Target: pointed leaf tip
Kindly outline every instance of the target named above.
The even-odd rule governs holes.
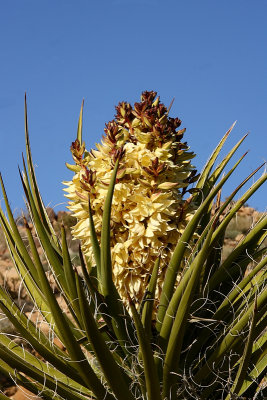
[[[77,138],[80,144],[81,146],[82,144],[82,126],[83,112],[84,102],[84,98],[82,101],[79,117],[77,132]]]
[[[237,122],[237,120],[235,120],[226,133],[225,135],[227,138],[235,126]]]
[[[175,97],[174,97],[171,102],[168,108],[167,113],[168,115],[170,111],[175,100]]]

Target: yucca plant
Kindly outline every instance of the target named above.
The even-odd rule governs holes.
[[[44,399],[75,399],[122,400],[223,399],[262,398],[266,365],[266,341],[265,320],[266,314],[265,267],[267,260],[264,242],[266,236],[267,216],[263,215],[251,228],[226,259],[221,258],[225,230],[240,208],[267,179],[266,172],[236,201],[232,202],[237,193],[262,166],[249,175],[222,204],[220,200],[221,189],[243,159],[245,154],[225,173],[226,167],[246,137],[241,139],[215,168],[215,162],[232,128],[224,135],[199,176],[191,164],[192,156],[186,143],[181,142],[185,130],[177,130],[181,120],[169,118],[170,110],[160,103],[154,92],[144,92],[139,103],[132,107],[127,103],[120,103],[114,120],[106,126],[104,142],[91,152],[86,152],[82,137],[82,107],[79,119],[77,137],[71,148],[75,165],[70,167],[76,174],[67,189],[71,209],[78,220],[72,235],[81,239],[80,268],[73,267],[63,225],[60,239],[55,233],[49,219],[38,189],[30,149],[26,105],[25,101],[25,121],[27,164],[23,161],[24,171],[20,173],[33,228],[25,222],[28,244],[27,248],[18,230],[1,180],[7,215],[1,209],[0,220],[14,264],[36,308],[50,328],[49,335],[44,334],[13,301],[4,287],[0,288],[0,309],[15,326],[17,333],[36,353],[28,351],[8,334],[0,334],[0,372]],[[37,249],[35,235],[40,242],[49,266],[48,272],[44,267]],[[51,273],[65,303],[59,302],[51,286]],[[7,399],[4,394],[0,392],[0,399]]]

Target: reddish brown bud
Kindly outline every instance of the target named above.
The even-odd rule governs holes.
[[[106,137],[104,137],[105,142],[106,142],[112,147],[116,144],[118,139],[119,133],[119,127],[117,123],[113,120],[114,121],[110,121],[107,125],[106,123],[106,127],[104,130],[106,134]]]
[[[157,95],[157,92],[151,91],[145,91],[143,92],[142,92],[141,96],[141,100],[142,102],[146,102],[148,105],[152,105],[152,104],[154,100]]]
[[[73,158],[76,164],[80,164],[82,163],[83,155],[85,150],[85,146],[83,142],[82,146],[77,138],[73,143],[72,141],[71,149],[70,147],[72,154]]]
[[[159,163],[159,160],[157,156],[152,162],[150,167],[143,167],[143,170],[147,172],[150,175],[154,177],[157,177],[167,169],[167,164],[165,163]]]
[[[115,114],[115,118],[121,121],[122,120],[129,122],[129,121],[133,119],[132,112],[132,106],[128,103],[124,102],[120,102],[115,108],[117,112],[117,114]]]
[[[110,153],[111,159],[112,159],[112,163],[113,165],[115,164],[117,160],[121,160],[125,154],[125,151],[122,145],[120,148],[113,148]]]
[[[89,169],[85,167],[83,167],[84,172],[81,177],[82,179],[80,183],[81,183],[81,185],[85,190],[90,191],[93,186],[94,186],[96,179],[96,172]]]

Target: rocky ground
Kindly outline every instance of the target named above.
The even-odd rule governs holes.
[[[48,334],[49,327],[40,317],[39,313],[35,311],[32,303],[29,298],[18,277],[17,273],[9,256],[8,249],[4,241],[2,232],[0,230],[0,285],[5,286],[9,291],[12,297],[17,304],[24,307],[24,310],[30,319],[38,324],[39,328]],[[255,221],[259,219],[260,214],[252,208],[248,207],[243,207],[238,214],[235,220],[233,220],[227,229],[224,247],[224,257],[232,251],[236,244],[242,237],[243,235]],[[78,250],[78,245],[77,241],[71,241],[70,228],[73,225],[74,221],[70,214],[62,211],[57,214],[51,209],[48,208],[50,219],[55,229],[59,234],[62,221],[67,228],[67,235],[70,245],[73,258]],[[37,400],[39,398],[23,388],[17,386],[10,380],[0,374],[0,388],[10,399],[19,400],[24,400],[28,399]],[[12,334],[16,334],[14,328],[10,322],[0,313],[0,332]],[[24,232],[24,228],[18,219],[19,228],[23,236]],[[60,297],[60,293],[54,292],[64,308],[64,304]],[[51,277],[51,283],[53,286],[53,281]],[[41,255],[41,248],[39,248],[40,252]],[[18,338],[18,342],[21,340]]]

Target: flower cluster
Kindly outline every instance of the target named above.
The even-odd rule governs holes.
[[[102,222],[103,208],[111,176],[116,160],[120,160],[112,204],[111,221],[111,248],[114,282],[122,298],[126,299],[128,293],[139,302],[142,298],[149,278],[156,260],[161,254],[161,265],[157,291],[160,292],[164,278],[165,271],[176,244],[193,212],[192,204],[184,199],[186,193],[190,192],[189,185],[197,179],[196,171],[190,162],[194,155],[182,140],[185,129],[178,129],[181,124],[180,119],[169,117],[169,111],[152,90],[141,93],[141,101],[133,106],[122,101],[116,108],[115,119],[106,125],[102,142],[96,145],[96,149],[87,152],[83,144],[77,140],[70,146],[76,166],[71,167],[76,173],[71,182],[65,182],[69,208],[77,219],[77,223],[73,229],[73,236],[81,240],[83,253],[94,264],[88,218],[88,198],[89,196],[97,235],[100,239]]]

